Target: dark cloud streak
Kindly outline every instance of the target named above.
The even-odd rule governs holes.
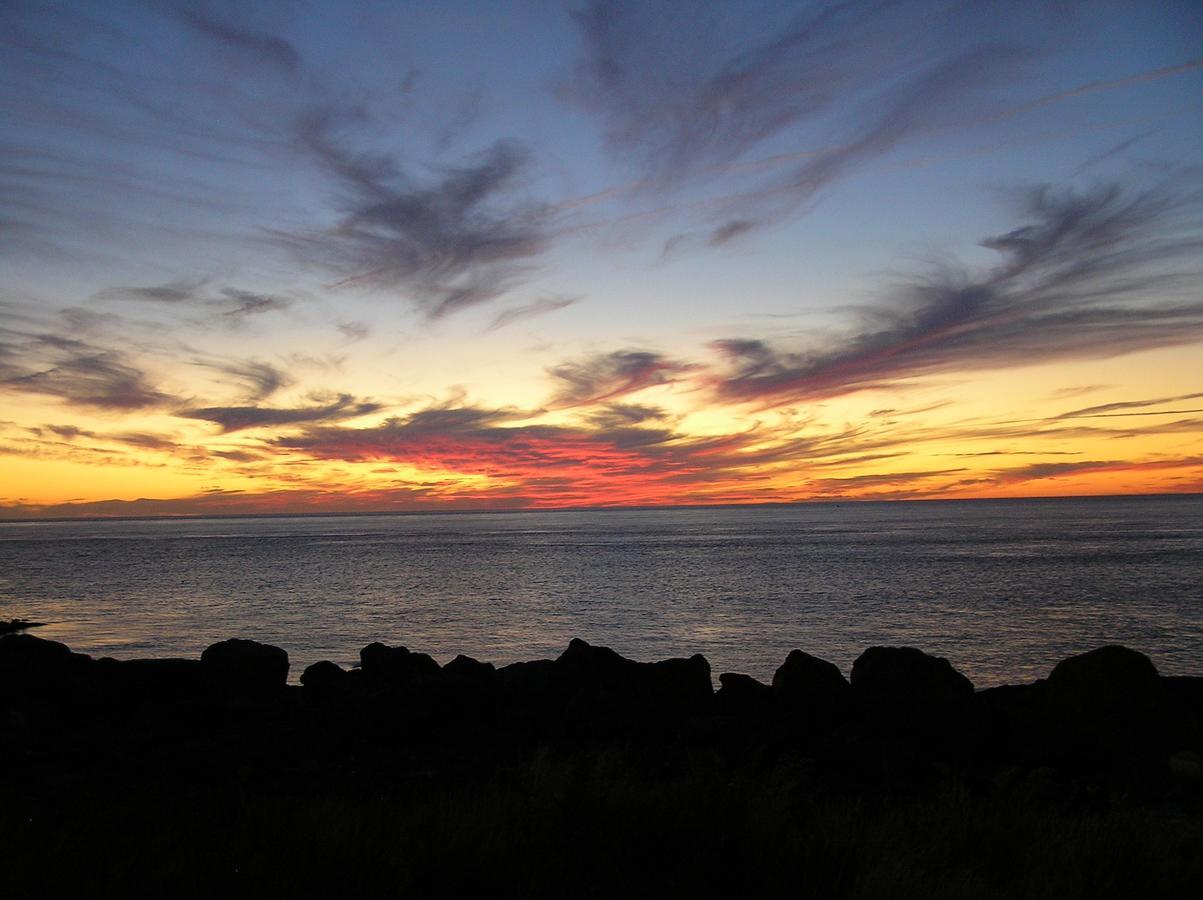
[[[358,110],[339,112],[326,108],[302,118],[296,131],[301,146],[339,181],[344,191],[341,217],[334,227],[318,232],[276,234],[279,241],[310,264],[317,263],[336,273],[342,286],[401,292],[433,319],[495,299],[519,282],[530,262],[545,250],[549,237],[545,229],[548,211],[541,205],[522,202],[517,194],[530,163],[530,153],[515,142],[501,140],[457,166],[439,168],[434,180],[420,185],[404,173],[399,162],[391,155],[353,150],[349,134],[353,125],[362,124],[365,114]]]
[[[667,357],[657,352],[638,350],[620,350],[594,356],[580,362],[565,362],[550,369],[549,373],[558,386],[551,400],[551,406],[562,408],[585,406],[611,401],[647,388],[672,382],[693,368],[687,364]]]
[[[749,152],[801,129],[836,136],[835,142],[781,176],[754,177],[755,187],[721,202],[719,222],[711,227],[707,243],[718,246],[803,208],[825,185],[848,176],[911,137],[1001,114],[1005,89],[1073,19],[1074,1],[1049,5],[1025,0],[995,9],[979,4],[952,4],[931,0],[849,0],[816,4],[799,13],[752,18],[708,4],[645,0],[594,0],[574,16],[582,39],[582,55],[572,79],[560,89],[562,96],[599,117],[610,154],[637,170],[635,189],[673,189],[689,183],[702,184],[744,162]]]
[[[267,62],[290,74],[295,74],[301,64],[300,54],[292,44],[281,37],[220,20],[203,14],[193,7],[173,9],[175,17],[200,34],[256,62]]]
[[[1165,404],[1197,399],[1203,396],[1203,391],[1168,397],[1108,403],[1069,411],[1056,415],[1053,419],[1061,419],[1139,414],[1159,415],[1172,413],[1197,412],[1201,410],[1169,410],[1137,413],[1125,412]]]
[[[519,321],[537,317],[566,308],[577,302],[578,298],[568,297],[548,297],[538,299],[526,304],[501,311],[485,330],[490,332],[498,330]]]
[[[277,408],[254,406],[211,407],[183,409],[177,412],[177,416],[211,422],[220,426],[223,434],[252,428],[276,427],[353,418],[372,413],[382,408],[378,403],[357,400],[348,394],[341,394],[331,402],[307,407]]]
[[[820,398],[893,385],[911,378],[945,372],[1000,368],[1068,359],[1095,358],[1203,341],[1203,300],[1191,295],[1200,273],[1199,197],[1189,194],[1178,200],[1159,190],[1126,194],[1114,186],[1080,193],[1035,189],[1025,198],[1029,224],[982,243],[1003,255],[1003,263],[982,275],[946,269],[895,288],[892,303],[864,311],[865,327],[838,344],[811,351],[782,351],[761,339],[727,339],[712,344],[732,366],[714,385],[722,399],[775,404]]]
[[[69,405],[111,411],[133,411],[167,406],[176,400],[154,385],[147,374],[123,352],[52,334],[42,334],[18,343],[0,344],[0,390],[51,397]]]

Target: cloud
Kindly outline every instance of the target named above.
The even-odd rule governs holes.
[[[983,274],[944,269],[894,288],[890,303],[864,311],[864,327],[843,340],[809,351],[782,350],[759,338],[718,340],[711,346],[728,360],[729,369],[712,382],[719,397],[729,401],[774,404],[815,399],[894,385],[911,378],[945,372],[980,370],[1080,358],[1096,358],[1203,341],[1203,303],[1189,291],[1200,275],[1199,253],[1203,246],[1198,227],[1198,197],[1187,193],[1179,200],[1160,190],[1128,194],[1115,187],[1100,187],[1084,193],[1037,188],[1024,197],[1029,224],[982,243],[1002,255],[1002,263]]]
[[[250,428],[274,427],[353,418],[372,413],[383,408],[379,403],[355,400],[350,394],[340,394],[333,402],[306,407],[276,408],[253,406],[210,407],[185,409],[176,412],[177,416],[211,422],[221,426],[221,433],[229,433]]]
[[[46,428],[55,434],[69,441],[81,436],[94,437],[94,433],[72,425],[47,425]]]
[[[871,4],[847,4],[792,18],[773,33],[750,38],[738,49],[731,47],[732,28],[722,28],[707,4],[596,0],[574,15],[582,37],[583,55],[573,80],[562,88],[562,96],[598,114],[604,123],[606,142],[613,154],[636,161],[652,177],[671,181],[706,166],[730,162],[755,145],[801,119],[829,106],[856,75],[847,59],[855,42],[855,26],[866,27],[857,10]]]
[[[292,75],[299,69],[301,61],[299,53],[291,43],[280,37],[213,18],[200,13],[193,7],[173,9],[174,16],[198,33],[252,61],[270,64]]]
[[[372,427],[313,426],[298,434],[275,438],[274,446],[321,459],[402,463],[430,472],[456,472],[457,478],[485,476],[489,483],[463,489],[484,493],[495,501],[520,500],[522,504],[545,503],[567,505],[645,502],[669,491],[681,493],[673,483],[700,473],[702,467],[689,459],[700,445],[664,429],[627,427],[595,428],[523,423],[523,413],[514,410],[442,405],[391,419]]]
[[[221,309],[221,315],[231,319],[242,319],[249,316],[289,308],[291,301],[282,297],[231,287],[221,288],[216,297],[206,292],[207,279],[192,280],[178,280],[159,285],[110,287],[98,292],[93,296],[100,301],[131,301],[180,306],[189,305],[215,307]]]
[[[1004,78],[1004,74],[1028,57],[1024,51],[1005,46],[979,46],[924,70],[865,107],[863,124],[847,141],[820,152],[780,178],[773,179],[755,191],[728,200],[725,205],[728,215],[735,215],[715,228],[709,243],[719,245],[760,226],[778,221],[813,199],[821,189],[887,153],[907,138],[945,126],[953,119],[970,117],[970,108],[980,103],[979,90]]]
[[[833,494],[842,495],[849,488],[856,490],[886,486],[898,486],[958,474],[966,471],[963,467],[950,469],[910,471],[883,473],[873,473],[841,477],[828,477],[809,480],[807,487],[825,495]]]
[[[1180,469],[1203,468],[1203,456],[1160,459],[1130,460],[1086,460],[1070,462],[1039,463],[997,471],[993,475],[991,480],[998,484],[1010,484],[1070,476],[1096,474],[1108,472],[1141,472]]]
[[[338,275],[341,285],[400,292],[432,319],[498,298],[520,280],[531,260],[543,252],[549,239],[545,227],[548,213],[542,205],[521,202],[517,192],[529,166],[530,154],[515,142],[501,140],[457,166],[436,168],[434,179],[421,184],[404,174],[398,160],[387,154],[352,150],[346,136],[348,123],[363,117],[321,110],[303,118],[296,129],[301,146],[339,181],[344,191],[340,221],[325,231],[277,234],[277,239],[306,262],[321,264]]]
[[[96,436],[101,439],[113,441],[141,449],[164,451],[173,451],[177,449],[177,443],[169,437],[162,435],[145,432],[123,432]]]
[[[230,307],[223,312],[223,316],[240,319],[253,315],[286,309],[291,305],[291,301],[281,297],[232,288],[225,288],[220,292],[223,299]]]
[[[659,422],[667,419],[668,415],[664,410],[658,407],[636,404],[608,404],[600,409],[592,411],[586,416],[587,421],[597,428],[610,429],[640,425],[650,422]]]
[[[526,304],[501,311],[494,319],[486,329],[487,332],[495,331],[515,322],[543,315],[563,309],[577,302],[579,298],[565,297],[547,297],[538,299]]]
[[[314,458],[367,464],[398,463],[433,473],[455,473],[451,480],[465,494],[527,505],[614,505],[636,503],[729,502],[782,499],[782,487],[770,488],[773,473],[788,467],[795,490],[801,491],[806,483],[796,473],[858,463],[859,434],[836,434],[799,440],[791,427],[784,431],[754,426],[732,435],[690,436],[665,425],[669,415],[654,407],[614,403],[586,415],[581,423],[561,426],[530,421],[530,412],[462,406],[452,402],[366,427],[317,425],[272,440],[274,447]],[[886,459],[901,453],[860,454],[859,461]]]
[[[252,463],[260,461],[264,458],[263,454],[255,453],[244,450],[210,450],[206,452],[210,455],[240,463]]]
[[[1104,417],[1120,415],[1157,415],[1199,412],[1203,411],[1198,409],[1149,411],[1133,413],[1129,410],[1138,410],[1148,407],[1196,399],[1203,397],[1203,391],[1168,397],[1108,403],[1069,411],[1052,417],[1056,419],[1083,418],[1088,417]]]
[[[272,364],[251,360],[237,362],[215,364],[213,367],[242,383],[245,389],[244,396],[248,403],[257,403],[267,399],[281,389],[294,383],[292,377]]]
[[[165,406],[176,400],[154,385],[147,374],[124,353],[115,349],[104,348],[79,340],[48,333],[29,337],[20,343],[0,344],[0,390],[52,397],[70,405],[113,411],[132,411]]]
[[[206,284],[206,280],[177,280],[160,285],[142,286],[122,286],[107,288],[96,293],[95,298],[102,301],[117,300],[127,300],[169,304],[182,304],[199,301],[202,296],[202,290]]]
[[[48,424],[44,428],[68,442],[76,441],[80,438],[104,441],[111,441],[143,449],[162,450],[176,450],[177,444],[170,437],[158,434],[143,432],[99,433],[72,425],[58,425]],[[42,429],[29,429],[40,436]]]
[[[355,342],[364,340],[370,336],[372,329],[368,324],[354,321],[338,323],[337,327],[339,331],[348,341]]]
[[[561,408],[583,406],[614,400],[650,387],[670,383],[692,369],[690,365],[669,358],[657,352],[637,350],[621,350],[597,355],[580,362],[566,362],[549,369],[549,373],[559,385],[551,400],[551,405]]]
[[[583,51],[572,78],[560,88],[562,97],[599,117],[610,154],[637,172],[636,189],[672,189],[688,184],[709,185],[718,173],[750,176],[751,187],[719,204],[722,212],[707,240],[717,246],[795,211],[829,183],[849,175],[911,137],[1000,114],[1005,90],[1044,47],[1054,46],[1072,24],[1075,1],[1058,4],[1056,10],[1034,0],[1021,0],[996,9],[980,4],[951,4],[930,0],[853,0],[816,4],[800,13],[788,5],[747,17],[737,6],[725,11],[711,3],[670,0],[595,0],[575,14]],[[819,134],[836,136],[830,147],[814,152],[782,177],[740,168],[750,151]]]

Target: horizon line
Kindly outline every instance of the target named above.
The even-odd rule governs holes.
[[[1203,490],[1196,491],[1101,494],[980,497],[919,497],[901,498],[867,497],[817,498],[784,501],[643,505],[525,507],[384,510],[266,512],[198,513],[108,515],[0,517],[0,524],[124,521],[149,521],[369,517],[587,512],[645,512],[710,509],[774,508],[810,505],[859,504],[1046,502],[1069,501],[1099,501],[1138,498],[1180,498],[1203,497]],[[117,502],[134,503],[151,498]]]

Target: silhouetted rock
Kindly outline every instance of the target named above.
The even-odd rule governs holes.
[[[592,645],[581,639],[575,637],[556,661],[557,669],[567,677],[573,680],[616,683],[633,677],[639,664],[622,656],[610,648]]]
[[[775,672],[772,683],[772,690],[782,707],[795,713],[828,716],[842,709],[848,701],[850,693],[850,685],[838,668],[832,663],[795,649],[789,653],[784,663]]]
[[[1184,750],[1173,754],[1168,761],[1168,768],[1173,776],[1182,780],[1197,784],[1203,783],[1203,756],[1196,752],[1188,750]]]
[[[1170,701],[1185,721],[1193,736],[1193,742],[1203,745],[1203,676],[1163,676],[1162,683]]]
[[[719,677],[721,687],[715,694],[715,706],[721,713],[729,715],[753,715],[762,713],[771,707],[774,697],[774,692],[772,688],[745,674],[733,673],[722,673]]]
[[[348,686],[348,673],[332,661],[324,660],[312,664],[305,669],[299,679],[302,686],[313,691],[324,692],[336,691]]]
[[[30,628],[43,627],[45,623],[34,622],[16,618],[8,621],[0,620],[0,636],[25,630]]]
[[[181,658],[118,660],[106,658],[97,661],[97,672],[109,693],[117,693],[124,698],[142,701],[165,702],[198,697],[205,694],[208,686],[207,671],[199,660]]]
[[[1150,659],[1143,654],[1119,645],[1109,645],[1063,660],[1054,667],[1048,679],[1051,701],[1069,711],[1103,702],[1110,707],[1140,707],[1161,696],[1163,690],[1159,674]]]
[[[695,654],[687,658],[672,658],[648,664],[637,664],[650,699],[661,709],[679,713],[694,714],[705,710],[713,701],[714,693],[709,662],[702,654]]]
[[[374,642],[361,651],[361,667],[347,671],[328,661],[313,664],[301,675],[302,690],[287,689],[288,657],[284,650],[247,640],[223,641],[207,649],[200,659],[91,660],[54,641],[11,634],[0,639],[0,752],[18,752],[27,761],[52,745],[67,753],[100,751],[118,759],[131,748],[146,748],[142,759],[165,769],[198,765],[274,766],[281,753],[296,751],[298,764],[343,767],[377,764],[384,775],[462,763],[467,770],[522,758],[539,747],[572,760],[621,748],[646,755],[655,774],[667,765],[729,765],[755,771],[794,766],[803,756],[822,778],[848,784],[909,788],[953,775],[977,784],[1014,785],[1058,803],[1090,796],[1090,785],[1118,785],[1154,796],[1198,797],[1200,734],[1194,718],[1203,707],[1203,678],[1160,678],[1148,658],[1120,647],[1104,648],[1061,662],[1047,681],[973,692],[971,683],[944,661],[911,648],[870,648],[855,662],[850,685],[834,665],[799,651],[790,652],[770,686],[745,675],[724,672],[714,693],[707,660],[702,655],[645,663],[575,639],[557,659],[518,663],[500,668],[459,655],[442,669],[427,655]],[[1022,774],[1047,769],[1057,774],[1050,782]]]
[[[256,694],[270,692],[286,685],[289,666],[288,654],[281,648],[245,639],[230,639],[213,644],[202,653],[201,660],[205,673],[216,684],[237,693]]]
[[[360,669],[368,678],[378,682],[394,684],[400,684],[417,679],[437,676],[440,670],[437,662],[427,654],[412,652],[404,647],[391,647],[379,642],[374,642],[360,650]]]
[[[556,662],[549,660],[534,660],[514,663],[497,669],[497,680],[504,698],[512,713],[526,721],[548,714],[564,697],[557,674]]]
[[[934,710],[973,697],[973,682],[952,667],[946,659],[929,655],[915,648],[875,646],[868,649],[855,661],[851,674],[851,687],[858,700],[874,705],[909,711]]]
[[[1054,667],[1047,681],[1049,714],[1063,735],[1089,745],[1097,753],[1128,751],[1140,745],[1161,745],[1171,737],[1178,723],[1172,713],[1172,705],[1164,684],[1151,660],[1143,654],[1120,645],[1110,645],[1064,660]]]
[[[701,711],[713,698],[709,662],[698,653],[688,659],[677,658],[651,663],[640,663],[626,658],[609,648],[590,645],[582,639],[573,639],[555,663],[556,673],[573,693],[585,690],[592,696],[621,704],[631,713],[654,711],[671,714],[686,714]]]
[[[492,684],[495,680],[497,671],[492,663],[482,662],[462,654],[457,656],[442,669],[443,673],[450,677],[467,682],[478,684]]]
[[[73,653],[65,644],[24,634],[9,634],[0,639],[0,678],[12,681],[54,683],[82,674],[83,668],[92,661],[85,655]]]
[[[970,731],[968,738],[973,744],[976,753],[983,758],[1005,760],[1027,766],[1036,766],[1047,760],[1050,750],[1047,733],[1046,682],[1041,680],[1029,685],[1007,685],[990,688],[975,693],[972,703],[973,715],[965,725]]]

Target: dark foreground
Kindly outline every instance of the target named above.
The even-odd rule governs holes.
[[[557,658],[498,668],[463,657],[441,667],[426,655],[373,643],[352,672],[319,662],[290,687],[286,652],[249,641],[222,641],[197,660],[95,660],[24,633],[0,638],[0,871],[6,896],[206,896],[451,897],[473,893],[502,897],[686,896],[943,897],[1187,897],[1203,884],[1203,678],[1162,678],[1145,656],[1118,646],[1064,660],[1044,681],[979,691],[944,661],[907,648],[870,648],[846,678],[832,665],[795,650],[770,685],[726,673],[717,692],[702,656],[644,665],[576,640]]]

